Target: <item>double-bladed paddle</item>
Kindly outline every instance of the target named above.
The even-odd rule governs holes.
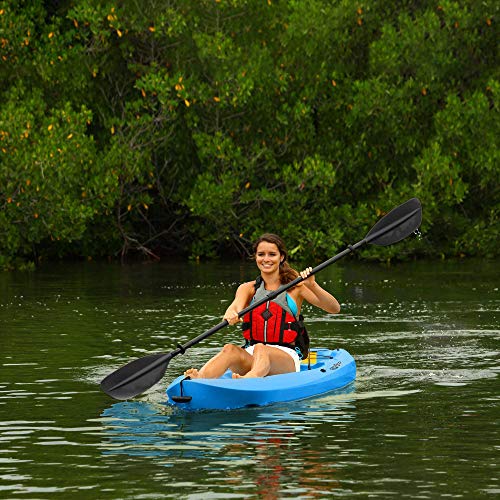
[[[162,353],[152,354],[135,360],[113,372],[103,379],[100,385],[102,390],[107,394],[116,399],[123,400],[131,398],[140,394],[154,385],[161,380],[171,359],[179,354],[183,354],[189,348],[220,330],[229,324],[227,320],[224,320],[217,325],[191,340],[168,353]],[[324,262],[313,268],[310,275],[318,272],[367,243],[385,246],[398,242],[410,235],[420,226],[422,218],[422,208],[420,202],[417,198],[413,198],[395,208],[376,223],[363,239],[353,245],[349,245],[346,249]],[[238,313],[239,318],[244,315],[268,300],[272,300],[280,294],[301,282],[305,279],[300,276],[292,281],[271,292],[259,301],[253,302],[247,307]]]

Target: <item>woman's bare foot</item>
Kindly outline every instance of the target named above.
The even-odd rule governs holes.
[[[242,375],[241,375],[237,373],[233,373],[232,376],[233,379],[248,378],[260,378],[259,376],[255,375],[250,372],[246,373],[248,374]]]
[[[202,378],[200,375],[198,370],[194,368],[192,368],[185,371],[184,374],[186,377],[190,377],[191,379]]]

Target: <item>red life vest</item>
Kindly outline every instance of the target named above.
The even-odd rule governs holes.
[[[296,339],[300,328],[297,321],[294,316],[284,309],[278,304],[272,301],[268,301],[246,314],[243,319],[243,337],[252,344],[257,343],[288,345],[293,344]]]
[[[275,299],[266,302],[244,315],[242,328],[244,337],[250,345],[258,343],[281,345],[288,347],[295,348],[297,337],[305,329],[301,316],[299,320],[281,305],[281,295]],[[265,289],[259,290],[264,286],[262,281],[258,279],[255,284],[256,292],[263,293]]]

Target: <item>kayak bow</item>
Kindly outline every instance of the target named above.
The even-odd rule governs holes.
[[[356,366],[354,358],[346,351],[342,349],[331,350],[324,348],[311,349],[310,355],[311,359],[310,368],[308,360],[304,360],[301,364],[301,371],[297,372],[258,378],[246,378],[232,379],[232,373],[228,370],[222,377],[215,379],[189,379],[184,376],[177,377],[167,388],[168,403],[186,410],[223,410],[267,405],[279,402],[294,401],[317,396],[344,387],[353,381],[356,375]]]

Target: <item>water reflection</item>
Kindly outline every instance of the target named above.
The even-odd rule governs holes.
[[[247,496],[249,492],[264,498],[279,498],[284,493],[295,496],[307,491],[309,497],[322,497],[339,483],[334,470],[340,466],[327,457],[338,454],[356,416],[355,383],[346,390],[316,399],[261,408],[253,408],[230,411],[202,412],[184,412],[159,404],[137,401],[115,403],[102,412],[100,420],[102,427],[101,451],[104,457],[122,456],[150,458],[158,465],[175,470],[177,487],[185,487],[188,482],[190,467],[198,472],[204,471],[204,484],[215,494],[231,488],[235,498]],[[178,476],[180,463],[192,464],[185,468],[182,478]],[[324,439],[328,434],[339,439]]]
[[[355,389],[354,383],[340,393],[334,393],[322,398],[261,408],[252,408],[229,411],[195,412],[184,412],[164,405],[140,401],[117,402],[102,412],[101,416],[104,438],[102,444],[103,454],[121,454],[162,458],[198,458],[216,455],[221,459],[232,461],[244,461],[255,458],[252,452],[249,456],[248,448],[249,444],[260,449],[264,442],[275,443],[279,440],[297,440],[306,432],[310,437],[315,435],[314,428],[317,424],[326,422],[339,426],[348,426],[354,418],[355,410],[353,394]],[[169,465],[168,461],[161,461],[165,465]]]

